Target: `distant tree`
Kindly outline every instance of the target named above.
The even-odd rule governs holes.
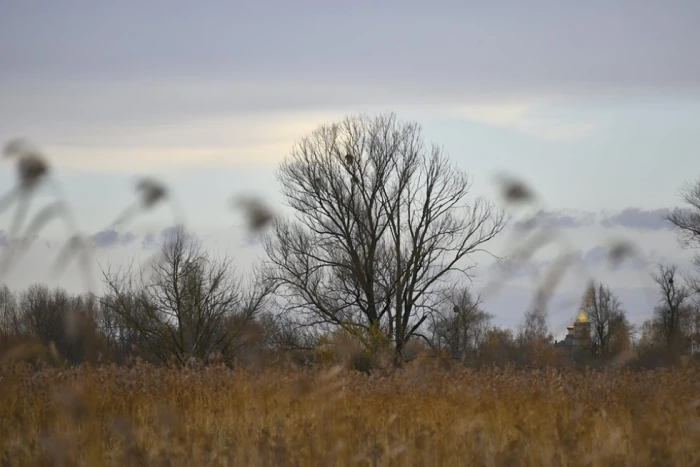
[[[500,366],[500,367],[519,364],[523,362],[521,351],[515,337],[510,329],[505,329],[497,327],[492,327],[486,331],[484,339],[479,348],[477,361],[479,365],[490,366]]]
[[[637,343],[638,348],[644,351],[649,351],[663,342],[659,334],[659,330],[651,318],[642,323],[640,330],[640,337]]]
[[[611,317],[609,326],[608,356],[615,356],[629,350],[633,347],[633,341],[637,331],[636,327],[631,323],[629,321],[625,313],[617,314]]]
[[[553,336],[549,331],[547,319],[547,314],[541,300],[536,300],[536,304],[526,312],[524,322],[521,326],[516,338],[518,349],[517,362],[528,365],[545,365],[553,363],[552,359],[554,354],[553,340]]]
[[[683,330],[683,334],[686,338],[690,347],[690,351],[696,354],[700,353],[700,308],[695,302],[689,309],[682,324]]]
[[[660,290],[661,297],[659,303],[654,309],[652,324],[657,330],[658,334],[664,341],[666,346],[673,354],[682,351],[684,337],[682,331],[682,326],[690,312],[689,302],[691,291],[677,276],[677,268],[674,264],[670,266],[658,265],[658,272],[652,275]]]
[[[681,196],[684,201],[689,207],[684,209],[682,208],[677,208],[671,211],[667,216],[667,220],[671,222],[675,228],[683,245],[687,247],[695,248],[700,247],[700,178],[692,184],[686,184],[681,191]],[[700,261],[699,257],[696,256],[696,261]]]
[[[21,294],[19,300],[19,315],[25,333],[29,336],[37,338],[46,345],[54,345],[59,355],[69,363],[76,364],[86,361],[95,361],[107,351],[104,341],[98,331],[96,322],[97,308],[97,301],[94,296],[71,295],[64,290],[59,288],[51,290],[48,286],[41,284],[34,284]]]
[[[284,314],[271,312],[266,312],[259,315],[256,320],[264,331],[259,343],[265,351],[274,352],[272,353],[295,351],[310,351],[317,345],[321,336],[316,330],[296,321],[293,317],[288,314]]]
[[[21,315],[29,334],[37,337],[46,343],[59,341],[65,333],[64,327],[68,298],[63,291],[57,291],[52,297],[52,293],[48,286],[41,284],[33,284],[24,291],[20,296],[20,301]]]
[[[18,335],[22,332],[22,328],[19,313],[16,296],[7,285],[3,285],[0,289],[0,334],[11,335]]]
[[[667,219],[674,227],[678,235],[679,241],[684,248],[696,249],[700,247],[700,178],[696,182],[686,184],[681,190],[681,196],[687,207],[683,208],[676,208],[667,215]],[[686,278],[686,281],[693,294],[696,305],[700,306],[700,273],[700,254],[696,254],[694,258],[694,264],[699,272]]]
[[[447,293],[447,299],[444,303],[431,318],[430,326],[432,337],[432,343],[435,348],[448,352],[451,357],[457,359],[465,359],[468,353],[476,350],[483,342],[489,323],[493,316],[481,309],[479,300],[473,298],[468,287],[461,286],[449,289]]]
[[[469,202],[470,181],[464,171],[451,164],[442,149],[436,146],[425,147],[418,124],[398,122],[393,114],[375,117],[349,117],[340,122],[322,126],[296,144],[277,172],[284,196],[295,214],[294,219],[277,221],[271,234],[264,241],[270,275],[276,282],[278,295],[287,301],[285,311],[300,317],[308,325],[342,329],[361,339],[366,346],[375,346],[374,337],[393,342],[395,355],[401,356],[403,347],[412,336],[421,335],[421,329],[443,300],[441,292],[445,282],[455,273],[469,276],[472,265],[468,260],[504,228],[504,212],[480,198]]]
[[[686,184],[681,190],[681,196],[687,207],[674,209],[668,214],[667,218],[675,228],[682,246],[686,248],[700,248],[700,178],[694,182]],[[700,254],[695,254],[694,263],[696,267],[696,274],[690,274],[685,279],[688,287],[692,294],[693,305],[686,314],[683,334],[687,337],[693,350],[697,351],[700,345]]]
[[[608,286],[602,283],[591,285],[584,307],[591,325],[592,335],[592,343],[594,351],[603,357],[607,357],[613,354],[613,349],[618,350],[629,337],[632,328],[617,296],[612,292]]]
[[[525,318],[524,325],[521,330],[521,338],[529,342],[539,342],[551,340],[551,336],[548,331],[547,315],[544,308],[535,306],[525,313]]]
[[[157,360],[165,362],[172,358],[184,366],[192,358],[202,360],[217,352],[230,361],[239,349],[249,343],[247,337],[248,325],[264,303],[270,290],[260,282],[254,282],[249,290],[244,291],[240,282],[233,274],[232,263],[226,259],[217,260],[209,256],[193,236],[178,227],[167,237],[161,251],[161,256],[151,262],[149,270],[134,274],[130,267],[126,271],[104,272],[105,292],[102,302],[106,314],[102,323],[111,327],[109,332],[112,339],[126,339]]]

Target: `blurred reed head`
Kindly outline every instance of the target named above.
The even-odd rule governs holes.
[[[273,220],[274,216],[273,212],[261,198],[250,196],[238,196],[232,200],[232,206],[236,209],[241,211],[246,220],[249,232],[256,233],[263,231]]]

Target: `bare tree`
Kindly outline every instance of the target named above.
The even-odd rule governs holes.
[[[695,303],[690,309],[683,324],[683,333],[689,341],[690,347],[690,352],[693,354],[700,354],[700,308]]]
[[[63,291],[57,291],[53,295],[51,290],[45,285],[37,284],[33,284],[24,291],[20,296],[20,305],[22,318],[29,333],[47,344],[51,342],[57,343],[64,336],[64,318],[67,311],[68,297]]]
[[[46,285],[34,284],[21,294],[18,305],[21,324],[25,334],[36,338],[46,345],[54,345],[59,355],[69,363],[76,364],[88,360],[94,361],[106,350],[102,338],[99,334],[95,319],[97,312],[96,299],[92,296],[71,295],[64,290],[59,288],[51,290]]]
[[[548,330],[547,315],[543,307],[533,307],[525,313],[525,321],[520,335],[527,341],[537,341],[541,342],[550,340],[550,336]]]
[[[584,308],[590,322],[592,331],[592,344],[595,351],[604,358],[612,354],[612,343],[625,336],[631,330],[631,326],[627,319],[624,311],[619,300],[606,284],[601,283],[591,285]]]
[[[522,363],[524,359],[522,349],[512,331],[509,329],[493,327],[487,331],[484,340],[479,349],[479,354],[477,362],[482,365],[493,366],[491,365],[504,366]]]
[[[297,322],[294,317],[287,314],[281,314],[270,311],[262,314],[257,317],[257,321],[263,330],[263,334],[261,338],[260,345],[267,351],[274,353],[292,351],[312,351],[319,342],[321,335],[302,323]]]
[[[637,346],[644,351],[648,351],[658,345],[661,340],[658,327],[654,325],[652,318],[643,322],[640,328],[640,337]]]
[[[654,310],[654,316],[652,322],[657,328],[660,335],[663,338],[668,349],[672,351],[681,351],[683,336],[682,333],[682,323],[684,322],[689,311],[688,302],[691,295],[690,289],[679,282],[676,276],[677,267],[674,265],[669,266],[663,265],[658,265],[659,272],[651,275],[659,287],[661,294],[661,298],[659,303]]]
[[[609,334],[610,338],[608,344],[608,355],[613,356],[622,354],[621,352],[629,350],[633,345],[634,338],[638,331],[637,327],[629,321],[625,313],[623,313],[612,315],[609,325]]]
[[[432,345],[438,349],[447,351],[452,358],[464,360],[469,352],[475,351],[482,344],[488,330],[488,325],[493,316],[480,308],[481,303],[479,299],[474,299],[468,287],[453,287],[448,292],[448,299],[431,317],[430,328],[432,332]]]
[[[0,334],[9,335],[20,335],[22,328],[19,313],[17,301],[15,294],[11,291],[7,285],[3,285],[0,289]]]
[[[529,365],[547,365],[552,363],[551,360],[555,352],[553,345],[553,335],[549,332],[548,319],[545,307],[546,299],[543,298],[544,293],[539,290],[534,303],[525,313],[524,318],[524,322],[520,325],[517,333],[514,337],[514,343],[517,348],[517,353],[513,361],[515,363]]]
[[[466,174],[452,165],[438,146],[425,147],[419,126],[414,123],[399,123],[393,114],[372,118],[361,116],[349,117],[340,122],[322,126],[296,144],[277,172],[283,193],[296,216],[290,220],[278,220],[264,242],[270,273],[287,304],[286,311],[303,317],[307,324],[342,328],[372,345],[370,336],[379,335],[393,342],[398,356],[410,337],[419,334],[421,327],[444,298],[440,296],[441,285],[456,271],[470,276],[469,256],[482,250],[485,243],[499,233],[504,225],[504,213],[482,199],[467,203],[470,183]]]
[[[681,244],[685,248],[700,248],[700,178],[696,182],[687,184],[681,189],[681,196],[683,200],[690,207],[684,208],[677,208],[671,211],[667,216],[667,220],[674,226]],[[687,278],[688,285],[696,296],[695,300],[700,304],[700,277],[696,276]],[[695,256],[694,261],[696,268],[700,269],[700,254]]]
[[[677,208],[673,210],[667,215],[667,219],[671,222],[676,229],[683,245],[689,247],[700,247],[700,179],[692,184],[688,184],[683,187],[681,191],[681,196],[684,201],[691,208]]]
[[[681,197],[688,207],[675,209],[668,214],[667,218],[673,225],[677,232],[682,246],[686,248],[700,248],[700,179],[692,183],[686,184],[681,190]],[[697,351],[700,347],[700,292],[700,274],[691,274],[684,278],[692,294],[693,306],[689,306],[684,321],[681,325],[684,329],[683,334],[690,340],[691,351]],[[696,269],[700,272],[700,253],[693,258]]]
[[[203,359],[217,352],[230,358],[239,348],[247,343],[245,338],[246,326],[261,307],[269,293],[269,288],[256,281],[250,289],[244,292],[240,282],[233,275],[232,263],[226,259],[214,260],[202,248],[201,243],[181,228],[176,228],[166,239],[159,259],[153,260],[148,270],[135,273],[131,270],[104,273],[106,292],[102,300],[107,318],[112,326],[112,338],[126,338],[162,362],[174,357],[179,364],[187,364],[190,358]]]

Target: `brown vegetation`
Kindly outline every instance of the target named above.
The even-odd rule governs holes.
[[[177,369],[138,364],[131,367],[79,367],[66,370],[48,369],[38,372],[17,366],[2,373],[0,416],[0,447],[5,465],[495,465],[549,465],[553,466],[598,465],[696,465],[700,464],[700,366],[691,366],[669,370],[591,372],[546,370],[503,370],[435,369],[431,361],[417,361],[401,370],[369,375],[333,368],[288,371],[277,367],[259,371],[210,366],[199,369]]]

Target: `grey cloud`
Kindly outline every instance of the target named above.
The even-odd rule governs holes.
[[[628,208],[616,214],[609,216],[600,221],[604,227],[623,227],[640,230],[664,230],[672,226],[665,218],[669,211],[669,209],[644,210],[639,208]]]
[[[664,217],[671,211],[667,208],[647,210],[639,208],[630,207],[618,212],[598,214],[591,212],[548,211],[544,210],[538,212],[534,218],[534,223],[524,220],[518,220],[511,227],[517,230],[522,230],[530,228],[574,228],[598,224],[607,228],[626,228],[644,231],[653,231],[666,230],[672,226]]]
[[[604,3],[555,3],[540,9],[513,2],[506,17],[498,7],[457,2],[439,8],[413,0],[393,6],[388,3],[345,6],[321,2],[290,3],[277,0],[263,5],[222,4],[207,9],[189,3],[155,2],[89,2],[66,5],[44,0],[40,9],[18,1],[4,7],[0,20],[0,139],[28,133],[50,146],[168,146],[240,144],[253,136],[213,130],[203,139],[172,131],[154,137],[152,130],[187,125],[210,128],[201,121],[301,112],[342,113],[416,107],[446,109],[458,115],[459,106],[512,103],[545,107],[562,96],[584,97],[634,92],[700,93],[700,30],[692,19],[700,13],[700,4],[642,5],[628,0],[634,19],[624,9]],[[541,134],[536,118],[530,118],[526,134]]]
[[[112,230],[105,230],[96,233],[90,236],[90,240],[95,247],[100,248],[107,248],[119,245],[127,245],[133,242],[137,237],[131,232],[122,233]]]
[[[254,105],[287,106],[366,105],[389,93],[401,103],[415,95],[426,101],[446,98],[453,102],[455,93],[468,97],[488,95],[504,99],[515,96],[645,89],[700,90],[700,62],[692,59],[700,54],[700,31],[696,25],[700,4],[678,0],[673,7],[628,1],[628,8],[603,2],[555,3],[537,9],[514,1],[508,8],[511,14],[504,16],[500,7],[460,2],[438,8],[419,1],[341,6],[320,2],[284,2],[280,0],[262,5],[223,4],[207,9],[188,2],[173,8],[172,2],[89,2],[77,7],[45,1],[40,9],[19,1],[4,8],[0,26],[0,65],[5,83],[27,83],[40,91],[43,82],[102,82],[101,97],[109,97],[116,83],[128,83],[128,88],[154,91],[161,105],[169,105],[160,85],[173,82],[173,76],[183,77],[179,83],[194,83],[195,101],[236,111],[240,109],[206,84],[228,82],[243,104],[250,89],[240,83],[263,83],[271,98]],[[174,104],[161,113],[192,111],[173,92]],[[154,102],[130,100],[122,104],[138,103],[139,110],[148,110]],[[90,104],[84,97],[77,107]]]
[[[142,248],[147,250],[151,250],[159,248],[162,245],[157,240],[155,235],[150,233],[145,236],[144,237],[142,241]]]
[[[129,232],[122,236],[122,243],[125,244],[133,242],[135,239],[136,241],[136,236],[133,234]]]
[[[179,229],[183,228],[179,226],[171,226],[164,228],[161,232],[161,237],[165,239],[171,238],[172,236],[176,234]]]
[[[33,245],[39,238],[39,234],[34,234],[23,237],[16,238],[12,239],[8,238],[4,231],[0,231],[0,246],[10,246],[22,248],[29,247]]]
[[[142,240],[142,248],[148,250],[153,250],[162,248],[167,240],[181,227],[175,226],[170,226],[165,228],[157,235],[150,233],[144,236]],[[195,235],[191,232],[187,232],[191,237]]]
[[[517,221],[513,224],[513,228],[517,230],[523,230],[531,228],[539,229],[543,228],[547,229],[552,228],[573,228],[582,226],[591,223],[593,214],[587,213],[581,213],[573,214],[562,211],[552,211],[540,210],[535,216],[532,222],[527,220],[521,220]]]

